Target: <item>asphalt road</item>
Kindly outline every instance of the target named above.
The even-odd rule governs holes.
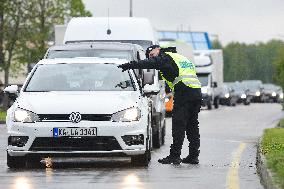
[[[182,164],[177,166],[159,164],[157,160],[168,155],[171,141],[171,119],[167,118],[167,128],[166,143],[163,147],[152,152],[152,160],[148,168],[142,167],[131,167],[127,159],[76,159],[66,159],[68,160],[55,159],[52,168],[10,170],[6,165],[6,130],[5,125],[0,125],[0,189],[24,189],[47,188],[53,189],[74,188],[94,188],[98,189],[105,188],[109,189],[113,188],[118,189],[154,189],[159,188],[168,189],[178,188],[180,189],[187,188],[202,189],[213,188],[220,189],[225,188],[236,189],[240,188],[249,189],[254,189],[263,188],[260,183],[255,167],[256,147],[257,142],[262,133],[265,128],[274,127],[279,119],[284,116],[281,106],[277,104],[253,104],[249,106],[240,105],[236,107],[222,107],[217,110],[202,110],[200,114],[201,144],[200,165],[190,165]],[[185,142],[183,147],[182,156],[187,156],[187,142]]]

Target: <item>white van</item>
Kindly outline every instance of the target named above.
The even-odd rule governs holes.
[[[77,42],[86,42],[105,41],[124,42],[138,44],[145,49],[153,44],[157,44],[157,40],[156,33],[154,29],[148,19],[144,18],[122,17],[102,17],[98,18],[92,17],[78,17],[76,18],[72,18],[68,24],[66,30],[63,42],[65,44]]]
[[[78,17],[71,19],[67,26],[63,43],[66,44],[74,43],[95,42],[113,42],[132,43],[137,44],[141,46],[145,49],[149,46],[153,45],[158,43],[156,33],[149,20],[145,18],[121,17],[103,17],[99,18],[91,17]],[[155,112],[153,112],[153,124],[157,124],[154,128],[165,128],[165,82],[159,79],[159,74],[157,70],[153,70],[154,74],[154,83],[151,85],[145,85],[144,90],[150,94],[150,98],[152,99]],[[155,141],[161,141],[156,144],[154,141],[153,146],[156,147],[160,147],[161,144],[163,144],[163,137],[165,134],[165,129],[159,129],[156,131],[163,131],[161,132],[156,132],[155,137],[159,140],[152,140]]]

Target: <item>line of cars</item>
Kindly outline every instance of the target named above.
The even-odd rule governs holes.
[[[11,95],[18,95],[14,102],[7,112],[6,124],[8,132],[7,161],[8,167],[15,168],[39,164],[42,159],[47,157],[102,156],[122,156],[131,157],[131,164],[147,166],[151,159],[151,150],[165,144],[165,83],[159,80],[157,70],[132,70],[123,72],[116,66],[134,60],[146,59],[143,46],[155,44],[155,38],[149,37],[152,31],[137,35],[134,30],[140,31],[141,24],[146,24],[145,29],[150,26],[148,20],[133,18],[104,19],[88,18],[76,18],[70,21],[65,34],[64,45],[51,47],[45,55],[43,60],[39,61],[32,69],[28,75],[21,89],[15,85],[6,87],[4,91]],[[94,27],[95,32],[89,32],[89,27]],[[128,27],[130,31],[124,31]]]
[[[220,100],[220,104],[224,105],[233,106],[234,106],[239,103],[243,103],[244,105],[248,105],[252,102],[258,102],[262,103],[267,102],[272,102],[279,103],[283,102],[283,91],[281,87],[274,84],[264,84],[259,80],[243,80],[245,81],[237,82],[239,81],[233,82],[225,82],[223,86],[221,99]]]

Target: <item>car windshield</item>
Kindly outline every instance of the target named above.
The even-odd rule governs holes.
[[[227,85],[223,85],[222,90],[223,94],[230,92],[229,91],[229,87]]]
[[[248,89],[259,90],[261,87],[261,83],[255,82],[243,82],[244,86]]]
[[[101,49],[82,49],[80,50],[50,50],[46,58],[48,59],[59,58],[65,58],[84,57],[92,57],[111,58],[117,58],[131,60],[133,59],[133,54],[131,51],[127,50],[121,50]]]
[[[70,64],[48,64],[38,65],[27,85],[24,91],[27,92],[37,92],[60,91],[134,91],[135,89],[132,79],[128,72],[123,72],[114,64],[100,64],[78,63]]]
[[[276,90],[276,86],[271,84],[263,84],[264,89],[269,90]]]
[[[198,75],[198,78],[202,86],[207,86],[208,84],[208,75]]]
[[[228,87],[232,89],[236,92],[243,92],[244,90],[244,88],[240,85],[242,84],[236,83],[225,83],[229,86]]]

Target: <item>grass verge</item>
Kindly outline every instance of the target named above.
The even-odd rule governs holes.
[[[274,173],[274,181],[282,187],[280,188],[284,188],[284,168],[283,170],[284,164],[284,128],[274,128],[270,129],[266,129],[261,143],[261,149],[267,160],[267,165],[270,170]]]

